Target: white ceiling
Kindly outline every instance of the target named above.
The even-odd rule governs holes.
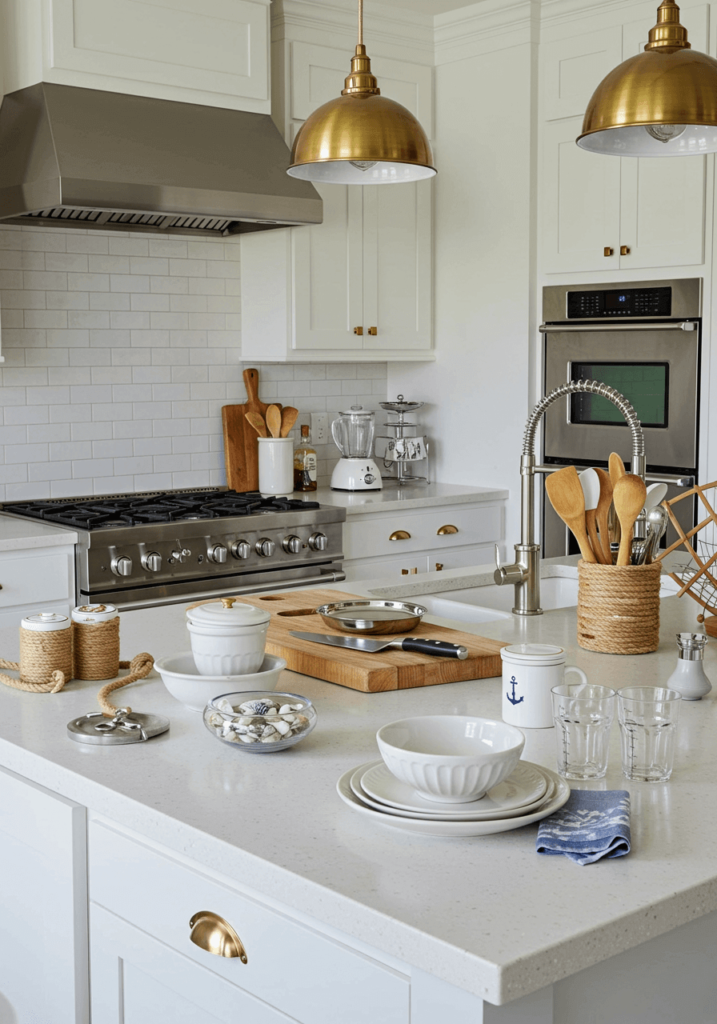
[[[474,5],[477,0],[389,0],[391,6],[412,10],[425,14],[434,15],[446,13],[453,10]]]

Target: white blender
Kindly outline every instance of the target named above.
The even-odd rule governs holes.
[[[374,413],[359,406],[352,406],[350,410],[340,413],[337,419],[332,422],[332,436],[341,456],[332,473],[331,489],[350,491],[371,490],[380,490],[382,486],[381,474],[372,456],[374,432]]]

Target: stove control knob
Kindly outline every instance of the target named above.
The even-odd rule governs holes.
[[[298,554],[301,552],[302,542],[298,536],[294,535],[290,535],[285,537],[282,543],[283,548],[287,553]]]
[[[250,557],[251,551],[251,547],[248,542],[243,540],[237,542],[232,545],[232,555],[236,558],[246,559]]]
[[[328,538],[322,533],[318,532],[311,535],[309,539],[309,545],[311,549],[318,551],[325,551],[328,546]]]
[[[182,563],[186,562],[191,555],[191,550],[184,548],[180,550],[176,550],[172,552],[172,556],[177,562]]]
[[[142,556],[142,564],[145,570],[156,573],[160,571],[162,564],[162,555],[155,551],[152,551]]]
[[[126,556],[120,556],[112,559],[110,567],[113,573],[119,576],[127,576],[131,575],[133,566],[132,559]]]
[[[275,544],[271,539],[263,538],[256,542],[256,550],[258,555],[266,557],[273,555],[275,551]]]
[[[226,563],[228,554],[228,550],[223,544],[217,544],[210,548],[208,555],[211,561],[220,564]]]

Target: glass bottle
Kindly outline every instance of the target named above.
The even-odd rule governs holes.
[[[317,487],[317,454],[310,444],[310,438],[309,425],[301,425],[301,440],[294,453],[294,490],[302,492],[315,491]]]

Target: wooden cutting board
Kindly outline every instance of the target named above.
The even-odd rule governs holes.
[[[245,415],[248,411],[256,412],[264,417],[269,404],[261,402],[258,398],[259,372],[255,369],[246,369],[243,373],[248,399],[244,404],[223,406],[222,415],[227,486],[231,489],[241,492],[258,490],[258,435],[246,420]]]
[[[291,670],[365,692],[376,692],[500,676],[502,669],[499,651],[506,643],[443,627],[422,623],[407,635],[443,640],[466,646],[469,652],[467,660],[436,657],[391,649],[373,654],[330,647],[292,637],[289,631],[296,630],[344,636],[350,635],[326,625],[314,610],[321,604],[362,598],[331,590],[306,589],[271,595],[240,595],[237,600],[255,605],[271,612],[267,641],[267,653],[285,658]]]

